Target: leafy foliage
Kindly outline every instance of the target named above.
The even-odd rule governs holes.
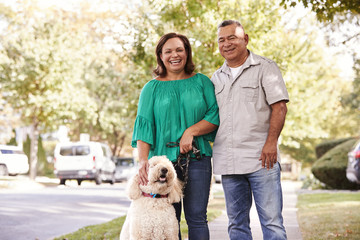
[[[76,119],[77,115],[86,109],[88,115],[91,114],[91,110],[94,106],[90,98],[88,97],[86,88],[81,80],[83,57],[82,51],[86,48],[86,39],[80,35],[72,34],[68,24],[65,22],[58,22],[54,20],[47,20],[39,19],[34,17],[32,22],[25,22],[23,26],[9,27],[5,38],[1,39],[0,60],[0,81],[2,90],[4,94],[3,98],[15,109],[18,110],[24,123],[32,126],[33,132],[31,139],[33,143],[30,158],[30,175],[33,179],[36,175],[36,167],[37,163],[36,152],[38,133],[39,129],[50,130],[64,119]]]
[[[323,21],[331,21],[333,20],[335,15],[340,14],[344,14],[349,12],[353,14],[360,14],[360,8],[359,1],[357,0],[348,0],[344,1],[332,0],[321,1],[317,0],[316,1],[310,0],[282,0],[281,4],[283,4],[283,5],[287,4],[292,7],[297,5],[297,3],[301,3],[306,7],[310,7],[312,11],[316,13],[318,20]]]
[[[343,104],[348,107],[352,110],[357,113],[358,119],[357,119],[359,123],[360,119],[360,59],[357,59],[354,65],[355,74],[355,78],[353,82],[352,83],[352,92],[348,94],[343,96],[342,101]]]
[[[3,97],[16,109],[21,109],[22,118],[25,123],[32,124],[34,119],[41,124],[43,128],[51,129],[57,123],[62,119],[75,118],[76,112],[80,112],[87,105],[87,111],[91,110],[91,100],[87,97],[86,90],[81,82],[82,54],[84,43],[84,39],[80,39],[79,36],[69,35],[70,29],[66,29],[66,24],[52,21],[43,21],[39,20],[33,24],[22,27],[20,31],[16,30],[7,33],[7,38],[1,42],[2,46],[0,68],[1,70],[0,79],[3,91],[7,94]]]

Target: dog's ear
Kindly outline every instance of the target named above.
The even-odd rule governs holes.
[[[142,193],[142,192],[139,185],[140,183],[139,179],[139,175],[137,173],[136,175],[132,177],[128,183],[126,191],[128,196],[130,199],[131,200],[135,200],[141,197]]]
[[[168,199],[169,203],[173,203],[180,202],[180,201],[183,196],[183,184],[176,176],[175,178],[172,189],[168,195]]]

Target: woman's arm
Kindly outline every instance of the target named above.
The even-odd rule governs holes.
[[[197,123],[186,129],[183,134],[180,141],[180,153],[186,153],[192,150],[192,145],[193,139],[195,136],[199,136],[207,134],[217,129],[218,126],[209,122],[205,120],[202,120]]]
[[[148,159],[150,148],[150,144],[147,143],[140,140],[137,141],[137,145],[139,156],[139,165],[140,163],[139,172],[139,176],[140,184],[143,185],[147,185],[148,181],[148,170],[149,166]]]

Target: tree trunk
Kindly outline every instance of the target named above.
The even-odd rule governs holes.
[[[35,180],[35,179],[37,175],[37,166],[38,158],[37,160],[38,144],[38,139],[39,133],[38,126],[38,122],[35,117],[33,120],[32,129],[32,130],[30,134],[30,138],[31,142],[30,147],[30,171],[29,175],[31,180]]]
[[[126,134],[122,134],[119,141],[118,146],[118,153],[120,156],[120,153],[123,148],[123,146],[125,142]]]

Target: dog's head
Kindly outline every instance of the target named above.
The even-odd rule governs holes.
[[[148,177],[150,185],[157,185],[158,187],[162,187],[168,183],[172,183],[176,177],[176,173],[172,163],[164,156],[154,156],[156,157],[152,157],[149,161],[149,170]]]
[[[168,195],[168,199],[170,203],[179,202],[182,196],[182,183],[178,179],[174,168],[172,163],[168,160],[166,156],[153,156],[149,161],[148,184],[144,186],[142,185],[136,184],[140,191],[147,193],[157,194],[162,195]]]

